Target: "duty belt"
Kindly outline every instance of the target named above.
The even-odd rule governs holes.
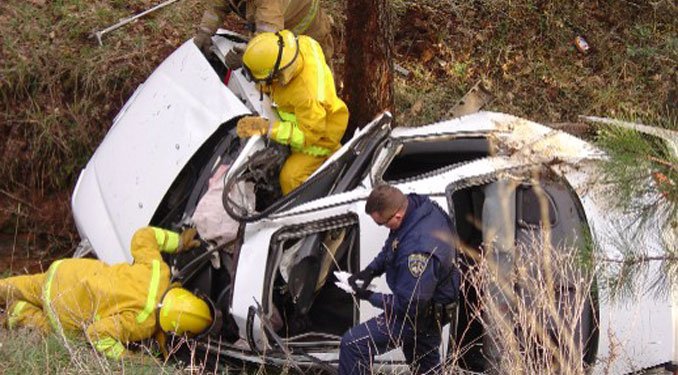
[[[448,304],[437,303],[433,303],[433,315],[436,322],[438,322],[440,327],[442,327],[446,324],[454,321],[456,317],[457,307],[457,302],[453,302]]]

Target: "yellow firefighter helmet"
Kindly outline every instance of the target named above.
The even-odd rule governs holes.
[[[282,30],[275,33],[268,32],[260,33],[250,40],[243,55],[243,62],[245,74],[252,80],[256,82],[265,82],[269,84],[284,70],[292,65],[298,57],[299,49],[297,37],[290,30]]]
[[[161,328],[164,332],[179,335],[187,334],[191,336],[199,335],[211,327],[213,320],[212,310],[207,302],[185,289],[179,287],[175,287],[168,290],[163,297],[159,311],[159,323]]]

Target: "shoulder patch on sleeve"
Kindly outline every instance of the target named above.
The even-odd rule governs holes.
[[[408,255],[408,268],[413,277],[418,278],[421,276],[426,268],[429,257],[426,254],[417,253]]]

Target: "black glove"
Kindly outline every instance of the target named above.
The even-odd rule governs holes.
[[[355,295],[358,299],[367,300],[372,296],[373,292],[370,290],[362,288],[357,288],[359,289],[354,289],[355,291]]]
[[[206,57],[212,54],[211,48],[212,48],[212,33],[208,32],[206,29],[200,28],[197,32],[193,39],[195,44],[201,51]]]
[[[375,275],[373,273],[369,268],[367,268],[349,277],[348,281],[349,285],[353,288],[356,296],[361,299],[367,299],[374,293],[367,289]],[[356,280],[361,280],[363,283],[359,286]]]

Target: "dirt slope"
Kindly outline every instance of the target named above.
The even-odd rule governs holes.
[[[676,5],[670,1],[645,2],[627,1],[558,2],[546,1],[392,1],[396,17],[396,62],[409,73],[396,75],[397,114],[399,123],[412,126],[442,119],[455,101],[479,79],[497,95],[490,108],[545,122],[576,121],[579,114],[602,115],[654,123],[676,116],[676,60],[678,53]],[[201,0],[183,0],[106,36],[101,48],[87,35],[156,4],[150,0],[82,2],[78,0],[51,2],[43,0],[4,0],[0,5],[0,32],[4,37],[0,49],[0,272],[9,268],[9,260],[15,262],[14,271],[25,266],[37,267],[55,257],[69,254],[77,240],[69,209],[69,196],[77,176],[127,97],[162,59],[189,37],[202,12]],[[343,1],[324,1],[335,18],[337,43],[342,42]],[[584,54],[573,43],[577,36],[584,37],[591,49]],[[234,29],[243,25],[234,18],[227,21]],[[350,53],[344,46],[339,51]]]

